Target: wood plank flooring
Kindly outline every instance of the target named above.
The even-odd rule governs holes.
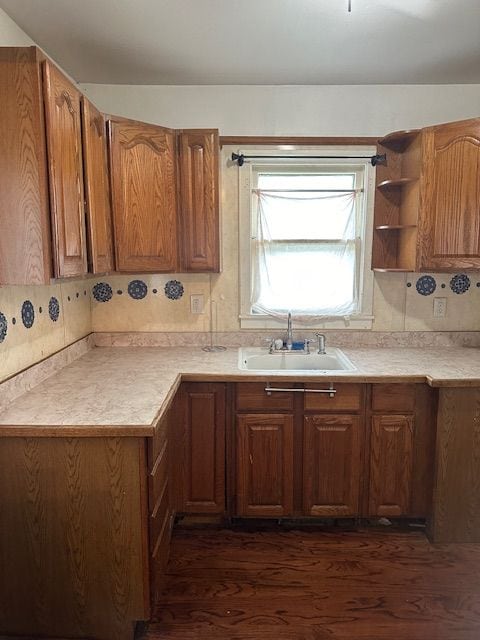
[[[480,544],[431,545],[422,533],[399,533],[376,531],[280,531],[181,530],[174,533],[165,594],[155,613],[156,622],[152,623],[141,640],[480,640]]]

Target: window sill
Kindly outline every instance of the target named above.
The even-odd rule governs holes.
[[[370,315],[358,315],[347,320],[341,317],[334,317],[318,322],[312,321],[312,323],[303,322],[296,325],[295,329],[305,328],[306,329],[333,329],[356,330],[364,329],[365,330],[372,329],[374,316]],[[284,329],[286,325],[286,319],[276,319],[269,316],[257,314],[253,315],[239,315],[241,329]],[[295,319],[293,316],[293,323],[295,326]]]

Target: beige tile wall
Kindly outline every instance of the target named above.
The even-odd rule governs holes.
[[[166,332],[203,333],[212,329],[221,332],[239,332],[239,287],[238,276],[240,256],[238,250],[238,169],[226,166],[231,149],[224,148],[222,162],[222,250],[223,268],[221,274],[179,274],[107,276],[40,287],[0,287],[0,311],[8,318],[8,331],[6,339],[0,345],[0,381],[42,359],[91,332]],[[375,274],[373,331],[480,331],[480,273],[470,273],[471,286],[464,294],[454,294],[449,285],[453,274],[433,274],[438,285],[433,295],[423,296],[416,291],[416,283],[421,274]],[[36,315],[34,326],[29,330],[23,326],[20,313],[22,302],[28,299],[34,304]],[[106,282],[112,287],[112,298],[107,302],[98,302],[91,297],[92,287],[98,282]],[[148,295],[142,300],[135,300],[128,295],[128,283],[135,278],[143,280],[148,288]],[[165,284],[172,279],[179,280],[185,289],[179,300],[169,300],[164,293]],[[433,318],[433,299],[438,296],[447,298],[447,317],[440,319]],[[61,313],[58,322],[54,323],[48,317],[48,300],[55,295],[61,303]],[[204,313],[196,315],[190,312],[190,295],[199,294],[204,295]],[[11,323],[14,316],[17,324]],[[43,313],[38,313],[41,305]]]
[[[212,326],[222,332],[236,332],[240,330],[239,319],[239,284],[238,277],[240,256],[238,250],[238,217],[239,213],[238,168],[229,166],[228,160],[233,148],[225,147],[222,153],[221,169],[222,173],[222,252],[223,268],[221,274],[188,276],[184,274],[140,277],[148,284],[149,290],[156,285],[160,293],[156,296],[149,294],[143,301],[135,301],[125,295],[127,283],[135,276],[108,278],[115,292],[112,301],[105,303],[92,302],[93,331],[180,331],[209,331],[209,295],[211,286],[213,305]],[[471,285],[466,294],[455,294],[448,285],[453,274],[433,274],[437,282],[437,288],[433,295],[423,296],[416,291],[415,283],[422,274],[389,274],[379,273],[375,275],[373,331],[480,331],[480,289],[475,284],[480,281],[480,273],[470,273]],[[168,301],[163,294],[163,283],[172,278],[179,280],[185,285],[185,294],[180,301]],[[206,313],[201,317],[190,314],[190,293],[205,293]],[[433,298],[437,296],[447,298],[447,313],[444,319],[433,319]],[[116,288],[121,288],[124,292],[121,296],[115,295]],[[442,290],[441,284],[447,285]]]
[[[16,287],[10,286],[0,287],[0,312],[4,314],[7,320],[7,333],[5,338],[0,344],[0,382],[14,374],[49,356],[91,332],[90,288],[91,284],[89,280],[75,280],[44,286]],[[29,299],[34,306],[35,316],[33,327],[27,329],[23,324],[21,313],[22,303]],[[60,304],[60,315],[55,323],[49,318],[48,307],[49,301],[52,296],[57,298]]]

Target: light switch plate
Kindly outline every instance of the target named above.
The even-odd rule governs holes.
[[[433,301],[433,318],[442,318],[446,317],[447,299],[446,297],[436,297]]]
[[[204,314],[204,294],[194,294],[190,296],[190,309],[192,314]]]

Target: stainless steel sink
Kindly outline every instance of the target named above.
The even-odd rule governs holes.
[[[326,354],[309,353],[294,351],[278,351],[271,353],[265,348],[259,348],[249,347],[239,349],[239,368],[245,370],[278,371],[313,371],[320,373],[351,371],[355,370],[356,368],[344,353],[339,348],[326,348]]]

